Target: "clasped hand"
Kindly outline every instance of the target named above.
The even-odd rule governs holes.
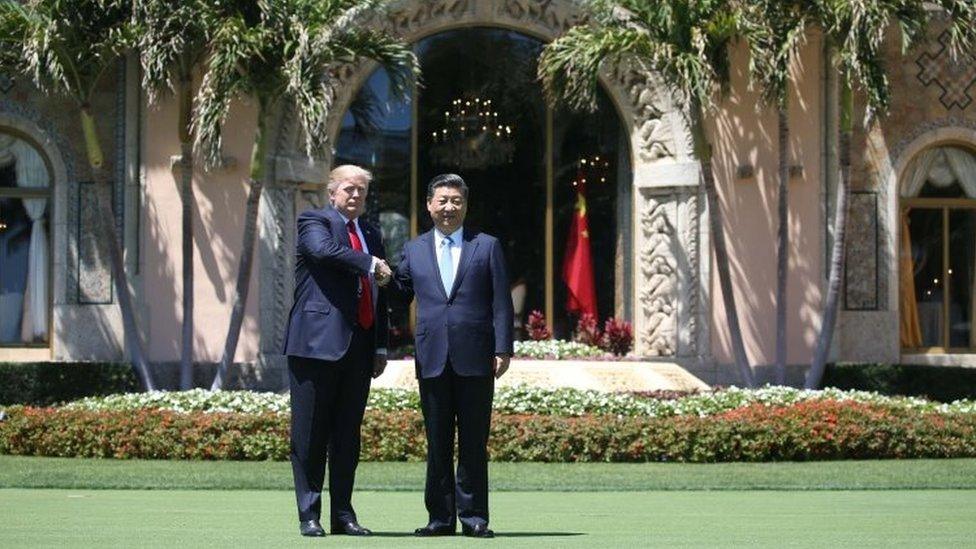
[[[376,263],[373,275],[377,283],[381,287],[383,287],[389,283],[392,278],[392,270],[386,261],[383,259],[376,258]]]

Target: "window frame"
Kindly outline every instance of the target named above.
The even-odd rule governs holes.
[[[942,312],[943,314],[941,339],[943,344],[938,346],[901,347],[901,353],[906,354],[920,354],[925,355],[948,354],[976,354],[976,347],[950,347],[949,342],[950,332],[948,328],[950,321],[951,279],[949,272],[949,217],[951,211],[965,211],[970,210],[976,212],[976,199],[966,198],[902,198],[900,211],[904,215],[915,209],[939,210],[942,218],[942,279],[944,283]],[[976,323],[976,319],[970,319],[971,331]],[[904,312],[899,309],[899,322]],[[899,234],[899,243],[905,235]],[[903,272],[899,272],[899,277],[905,276]]]

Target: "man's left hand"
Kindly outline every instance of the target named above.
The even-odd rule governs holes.
[[[500,378],[508,369],[510,365],[511,356],[506,354],[504,355],[496,355],[495,360],[494,370],[494,374],[496,378]]]
[[[376,354],[374,360],[374,364],[372,376],[373,378],[377,378],[384,373],[387,364],[387,354]]]

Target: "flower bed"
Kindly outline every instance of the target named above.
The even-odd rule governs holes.
[[[688,415],[707,416],[722,413],[755,403],[767,406],[788,405],[801,402],[829,400],[868,403],[926,412],[976,414],[976,401],[963,400],[948,404],[938,403],[915,397],[891,397],[869,392],[831,389],[815,391],[781,387],[770,387],[754,390],[733,388],[666,399],[660,399],[647,396],[572,389],[542,389],[522,386],[497,388],[493,407],[496,413],[575,416],[607,414],[634,417],[664,417]],[[287,413],[290,409],[288,395],[242,391],[209,391],[198,389],[193,391],[136,393],[87,398],[67,404],[65,408],[96,411],[158,409],[180,412],[235,412],[252,414],[269,413]],[[420,410],[417,392],[404,389],[375,389],[370,392],[368,408],[380,411]]]
[[[938,411],[880,402],[860,402],[852,400],[812,399],[789,404],[754,403],[708,415],[687,414],[656,417],[594,414],[575,416],[495,413],[489,445],[491,459],[499,461],[608,461],[618,462],[673,461],[697,462],[976,457],[976,414]],[[288,415],[283,413],[177,412],[154,409],[100,411],[66,408],[33,408],[16,406],[7,409],[8,419],[0,423],[0,453],[21,455],[161,459],[285,460],[288,456]],[[412,409],[386,410],[368,409],[363,426],[362,459],[382,461],[423,460],[426,452],[421,414]]]

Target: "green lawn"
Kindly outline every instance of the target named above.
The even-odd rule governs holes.
[[[976,490],[908,491],[851,491],[595,492],[590,493],[500,492],[491,496],[492,524],[500,538],[493,541],[458,539],[419,540],[407,534],[426,520],[420,492],[357,492],[355,499],[361,521],[379,534],[371,539],[352,539],[338,536],[305,540],[298,535],[292,494],[284,491],[242,491],[36,490],[0,489],[0,537],[3,547],[273,547],[286,546],[355,547],[441,547],[494,545],[508,547],[875,547],[970,547],[976,539]]]
[[[976,460],[938,460],[747,464],[491,464],[491,522],[500,539],[494,541],[454,539],[420,540],[408,534],[425,522],[422,491],[423,463],[362,463],[355,498],[361,521],[379,534],[370,540],[345,538],[305,539],[298,536],[289,464],[270,462],[195,462],[68,459],[0,456],[0,547],[263,547],[316,544],[331,547],[453,547],[495,543],[510,547],[934,547],[972,547],[976,541]]]
[[[593,463],[569,464],[518,463],[492,463],[490,470],[492,491],[620,491],[693,490],[809,490],[976,489],[976,459],[908,460],[775,463],[680,464],[676,463],[620,464]],[[291,471],[288,462],[206,462],[75,459],[0,456],[0,488],[188,489],[291,490]],[[423,488],[424,467],[422,463],[365,463],[360,465],[357,481],[357,489],[384,491],[417,491]]]

